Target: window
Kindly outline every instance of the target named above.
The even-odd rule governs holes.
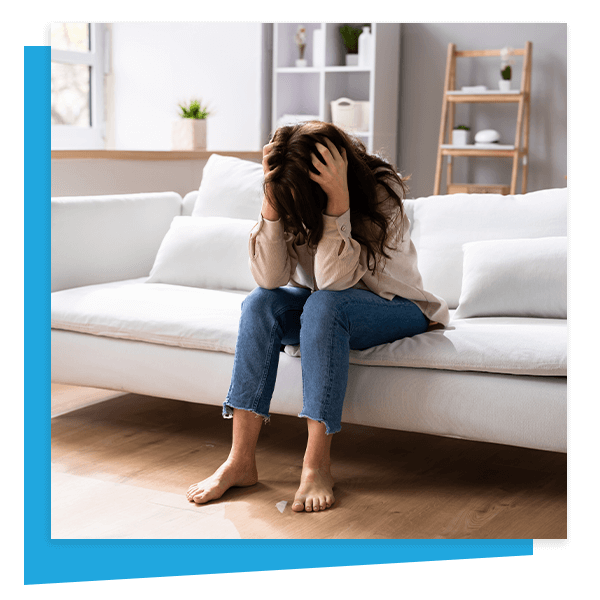
[[[104,76],[108,70],[108,42],[107,33],[102,24],[86,23],[52,23],[50,27],[51,62],[51,149],[104,149],[105,126],[104,121]]]

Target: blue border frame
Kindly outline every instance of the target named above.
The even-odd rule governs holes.
[[[25,410],[24,452],[25,482],[44,481],[45,495],[24,494],[25,527],[24,536],[25,584],[34,584],[259,571],[297,569],[529,555],[533,555],[533,540],[243,540],[239,541],[181,540],[85,540],[79,541],[51,540],[50,519],[50,264],[50,146],[50,46],[25,46],[24,51],[24,103],[25,113],[24,190],[25,340],[24,370]]]

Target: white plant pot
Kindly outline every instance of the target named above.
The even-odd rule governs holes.
[[[468,145],[469,141],[469,131],[461,129],[454,129],[452,132],[452,145],[461,146]]]
[[[355,54],[346,54],[345,57],[346,62],[346,66],[358,66],[359,56],[357,53]]]
[[[172,150],[188,151],[206,150],[207,128],[207,123],[206,119],[198,119],[182,118],[172,123]]]
[[[502,92],[509,92],[511,89],[511,80],[505,80],[501,79],[503,80],[499,80],[499,90]]]
[[[308,64],[306,59],[296,59],[295,64],[296,67],[307,67]]]

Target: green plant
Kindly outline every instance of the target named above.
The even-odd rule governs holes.
[[[470,127],[466,125],[457,125],[457,126],[453,128],[456,130],[463,130],[470,131]]]
[[[358,53],[358,37],[362,32],[362,28],[354,27],[346,24],[340,27],[340,33],[342,37],[345,46],[349,54],[354,54]]]
[[[512,72],[511,65],[515,64],[513,58],[514,54],[514,50],[510,47],[505,47],[500,50],[501,63],[501,67],[500,72],[503,80],[511,80]]]
[[[179,104],[181,111],[180,115],[182,118],[199,119],[206,119],[210,113],[207,106],[202,106],[198,100],[192,100],[187,107],[183,105]]]

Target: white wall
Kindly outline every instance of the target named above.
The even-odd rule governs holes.
[[[215,111],[208,120],[207,146],[210,151],[254,151],[262,148],[261,116],[263,109],[261,102],[263,49],[262,23],[171,23],[167,22],[145,23],[121,23],[112,23],[112,86],[114,90],[113,121],[110,125],[114,146],[108,149],[129,150],[171,150],[171,122],[178,119],[178,103],[200,98]]]

